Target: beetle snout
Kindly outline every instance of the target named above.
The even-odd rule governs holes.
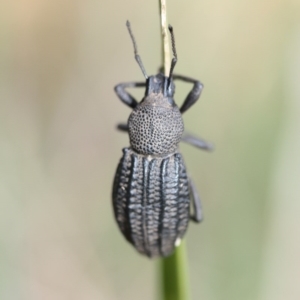
[[[149,77],[147,93],[148,95],[153,94],[164,94],[165,88],[165,79],[163,75],[162,74],[158,74],[158,75]]]

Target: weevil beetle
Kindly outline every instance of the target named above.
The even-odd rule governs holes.
[[[113,184],[113,207],[116,220],[121,231],[127,240],[141,253],[150,257],[169,256],[180,242],[187,229],[190,218],[196,222],[202,221],[202,211],[200,198],[191,179],[188,177],[183,159],[178,149],[178,145],[181,140],[204,150],[211,150],[212,146],[203,140],[184,133],[184,126],[181,114],[186,111],[199,99],[203,86],[199,81],[183,76],[172,74],[177,60],[173,30],[169,25],[171,37],[173,56],[169,76],[165,76],[161,73],[148,77],[137,50],[137,46],[128,20],[127,26],[134,48],[135,58],[146,80],[145,82],[132,82],[118,84],[115,88],[115,92],[122,102],[133,109],[126,124],[119,124],[118,129],[129,133],[130,147],[123,149],[123,155],[118,165]],[[173,98],[175,90],[174,80],[180,80],[194,84],[179,110]],[[145,96],[139,103],[125,90],[130,87],[145,87]],[[193,205],[193,216],[190,212],[190,204],[191,200]]]

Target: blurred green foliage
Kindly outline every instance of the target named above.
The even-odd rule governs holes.
[[[113,86],[121,81],[142,80],[142,75],[133,57],[132,46],[124,25],[127,18],[131,21],[146,70],[150,74],[157,72],[160,61],[160,42],[157,1],[40,1],[26,0],[22,2],[11,1],[1,4],[0,17],[0,223],[0,299],[74,299],[143,299],[156,299],[157,264],[139,255],[124,240],[114,222],[111,205],[111,183],[123,147],[128,146],[128,136],[115,131],[115,124],[126,120],[130,112],[114,95]],[[204,83],[205,89],[199,101],[184,117],[186,129],[216,143],[216,150],[212,155],[181,145],[189,172],[193,177],[203,199],[205,221],[199,226],[191,224],[186,238],[193,299],[218,300],[291,300],[300,298],[299,271],[299,174],[299,97],[300,59],[299,0],[253,1],[198,1],[170,2],[168,16],[176,35],[178,58],[176,72],[198,78]],[[176,101],[181,104],[190,86],[179,83],[176,88]],[[132,93],[141,97],[142,91]]]

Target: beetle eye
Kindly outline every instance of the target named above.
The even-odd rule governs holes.
[[[168,97],[168,102],[172,105],[174,105],[175,104],[173,98],[172,97]]]
[[[172,81],[168,88],[168,94],[170,97],[174,97],[173,96],[175,92],[175,86],[173,82]]]

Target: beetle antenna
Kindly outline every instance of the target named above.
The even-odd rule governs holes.
[[[147,79],[148,77],[142,62],[140,57],[138,53],[137,46],[134,36],[132,32],[130,23],[127,19],[126,25],[128,29],[131,39],[133,43],[134,51],[135,58],[139,66],[140,67],[145,78]]]
[[[172,50],[173,54],[174,57],[172,58],[170,70],[168,82],[168,86],[169,86],[171,82],[171,78],[173,73],[174,68],[177,62],[177,54],[175,44],[175,39],[174,35],[173,28],[170,24],[168,27],[171,37]]]

